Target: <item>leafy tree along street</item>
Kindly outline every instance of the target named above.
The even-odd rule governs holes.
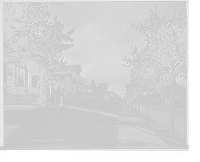
[[[174,95],[176,81],[178,77],[186,79],[187,75],[187,34],[186,15],[183,9],[180,13],[176,13],[176,11],[171,15],[169,19],[161,18],[161,14],[151,11],[150,12],[147,19],[142,23],[137,23],[133,21],[131,25],[135,30],[145,35],[147,44],[141,52],[138,52],[134,49],[132,54],[133,58],[129,58],[125,57],[124,61],[126,62],[127,66],[131,68],[131,78],[137,79],[140,78],[145,86],[148,96],[153,88],[153,92],[161,92],[165,90],[169,84],[171,87],[171,135],[173,135],[175,127],[174,124]],[[148,101],[147,103],[147,111],[148,109]]]
[[[28,3],[20,2],[3,2],[3,40],[4,44],[3,55],[4,62],[9,61],[15,61],[19,65],[24,66],[31,70],[34,74],[38,74],[40,79],[39,85],[40,93],[39,91],[40,99],[41,103],[43,103],[46,97],[45,82],[48,78],[52,78],[53,76],[52,72],[50,71],[50,67],[61,67],[65,62],[61,55],[62,51],[63,51],[72,46],[73,38],[72,40],[71,36],[75,31],[75,27],[67,33],[63,33],[63,29],[64,27],[62,23],[58,21],[57,16],[54,20],[54,22],[50,22],[47,18],[51,15],[49,14],[47,5],[43,6],[41,2],[26,2]]]

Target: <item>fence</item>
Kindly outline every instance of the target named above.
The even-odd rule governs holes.
[[[18,95],[19,96],[15,95],[5,95],[5,99],[4,102],[5,100],[4,104],[7,105],[25,105],[29,104],[29,105],[33,104],[37,104],[38,103],[38,99],[37,96],[32,96]]]

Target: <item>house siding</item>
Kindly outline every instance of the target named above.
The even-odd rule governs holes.
[[[64,90],[63,94],[67,96],[67,93],[72,92],[72,81],[71,74],[69,74],[65,73],[63,78],[61,77],[59,76],[61,75],[55,75],[56,80],[57,80],[61,83],[62,83],[63,86],[65,86],[65,90]]]

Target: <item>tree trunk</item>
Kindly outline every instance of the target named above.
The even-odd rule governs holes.
[[[141,111],[141,105],[139,100],[138,102],[138,108],[139,114]]]
[[[134,98],[132,101],[132,106],[134,110]]]
[[[174,135],[175,131],[175,117],[174,113],[175,109],[174,104],[174,87],[175,83],[174,80],[172,84],[171,97],[171,107],[170,111],[171,109],[170,114],[171,119],[170,117],[171,120],[170,123],[171,132],[171,135]]]
[[[39,77],[39,104],[44,105],[45,103],[45,101],[47,97],[47,95],[45,91],[46,90],[45,87],[46,84],[44,78],[44,73],[41,73]]]
[[[147,109],[146,116],[149,117],[149,105],[150,107],[149,99],[150,95],[149,97],[149,91],[147,91]]]
[[[137,99],[135,99],[135,109],[137,112]]]

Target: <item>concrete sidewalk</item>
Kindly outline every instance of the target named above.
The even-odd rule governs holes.
[[[117,137],[117,148],[131,148],[135,149],[139,148],[143,149],[154,148],[169,148],[167,144],[164,141],[164,140],[159,137],[151,128],[151,127],[150,123],[137,113],[125,106],[124,106],[121,113],[118,118],[118,123],[119,131]]]

